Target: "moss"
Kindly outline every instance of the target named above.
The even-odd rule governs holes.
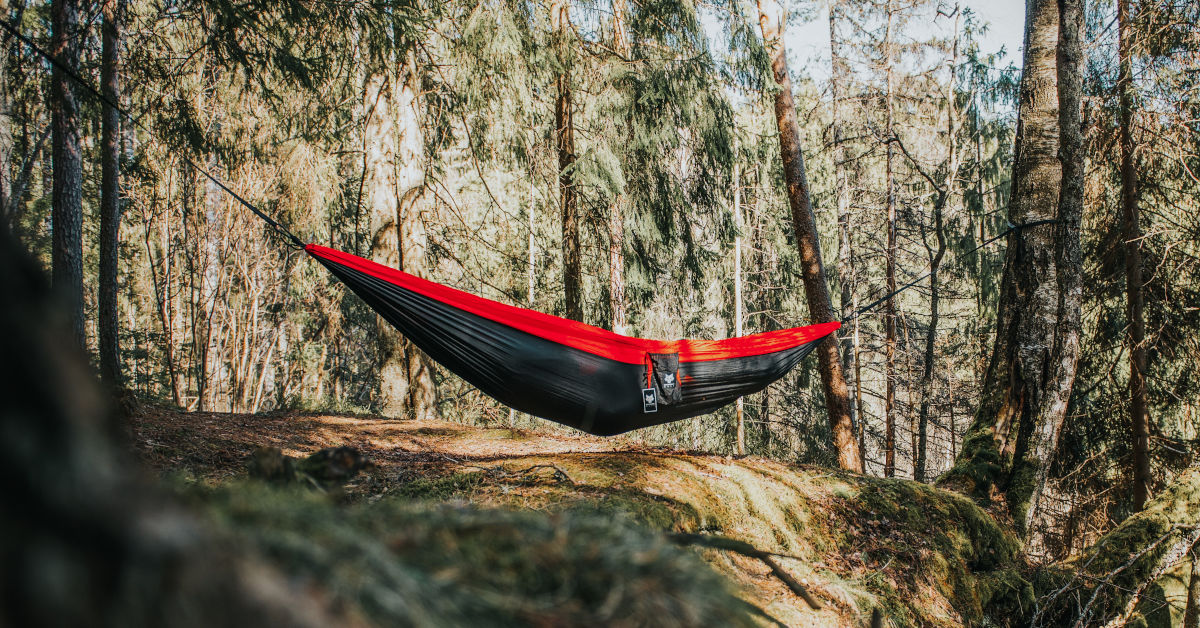
[[[1016,536],[996,523],[989,514],[968,498],[922,484],[905,480],[877,480],[865,484],[850,503],[859,513],[877,517],[879,522],[869,529],[872,535],[888,535],[888,552],[897,560],[920,566],[909,574],[910,594],[901,596],[908,608],[907,614],[920,620],[917,625],[931,620],[922,606],[923,600],[912,597],[920,584],[944,591],[961,617],[969,623],[982,623],[990,617],[1014,617],[1032,607],[1033,588],[1015,567],[1020,546]]]
[[[401,485],[391,491],[395,496],[434,501],[444,501],[452,497],[467,495],[483,484],[485,479],[483,472],[471,472],[467,473],[457,473],[445,476],[419,477]]]
[[[1141,588],[1156,571],[1166,554],[1181,543],[1191,542],[1190,531],[1197,523],[1196,513],[1200,511],[1200,468],[1192,468],[1182,474],[1164,491],[1147,505],[1143,511],[1132,516],[1101,538],[1088,550],[1063,567],[1071,571],[1083,570],[1089,577],[1070,580],[1071,591],[1054,598],[1052,612],[1063,615],[1084,613],[1084,609],[1076,607],[1078,598],[1091,599],[1098,582],[1111,577],[1111,586],[1105,586],[1096,595],[1096,600],[1087,611],[1089,618],[1102,623],[1123,609],[1129,599],[1130,592]],[[1148,626],[1169,625],[1173,620],[1169,614],[1160,613],[1151,605],[1138,608],[1138,617]],[[1161,591],[1180,588],[1182,584],[1173,584],[1172,580],[1181,578],[1169,571],[1148,585]],[[1053,582],[1039,583],[1037,589],[1041,592],[1054,591]],[[1158,600],[1163,596],[1151,596]]]

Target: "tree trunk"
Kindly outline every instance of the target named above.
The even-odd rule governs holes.
[[[71,81],[66,72],[56,66],[52,71],[51,94],[53,182],[52,201],[52,279],[55,290],[61,298],[70,321],[74,342],[82,349],[86,349],[83,302],[82,227],[82,168],[79,113]],[[78,67],[78,9],[76,0],[53,0],[51,8],[53,30],[50,52],[62,65],[74,72]]]
[[[1191,567],[1187,591],[1185,610],[1183,620],[1183,628],[1200,628],[1200,545],[1193,545],[1190,554]]]
[[[13,187],[11,181],[13,170],[13,127],[10,90],[7,71],[9,62],[10,52],[15,42],[6,36],[1,46],[3,51],[0,55],[0,221],[10,221],[15,203],[10,202],[10,193]],[[9,0],[0,0],[0,18],[10,23]]]
[[[621,334],[628,333],[628,327],[625,298],[624,255],[625,230],[624,221],[625,194],[619,194],[610,205],[609,226],[610,235],[609,258],[609,318],[612,331]],[[625,0],[613,0],[614,49],[628,59],[631,53],[631,48],[626,28],[626,18],[627,4]]]
[[[886,62],[885,122],[886,156],[886,252],[885,278],[888,297],[885,304],[884,320],[885,328],[885,477],[895,477],[896,384],[897,322],[897,311],[894,294],[897,288],[896,271],[897,242],[896,237],[896,201],[894,175],[893,80],[893,24],[895,11],[894,2],[889,1],[885,34],[883,43]]]
[[[576,321],[583,321],[581,253],[577,194],[574,183],[574,166],[576,159],[574,144],[573,116],[567,44],[571,31],[569,5],[565,0],[555,0],[551,5],[551,22],[557,38],[558,55],[562,68],[556,78],[555,136],[558,156],[562,226],[563,275],[565,317]]]
[[[397,128],[397,147],[395,167],[397,173],[399,269],[423,278],[428,275],[427,260],[428,241],[421,210],[425,187],[425,143],[421,117],[420,82],[415,51],[410,49],[400,67],[401,74],[393,94]],[[431,359],[409,341],[405,340],[402,348],[406,360],[405,370],[408,386],[409,415],[419,419],[437,418],[439,414],[436,386],[433,377],[433,365]]]
[[[1026,46],[1021,85],[1009,221],[1015,225],[1055,219],[1056,224],[1017,229],[1010,237],[1002,282],[996,339],[983,387],[983,397],[950,480],[966,480],[963,487],[978,494],[1002,493],[1015,520],[1028,532],[1065,416],[1077,365],[1081,292],[1079,231],[1083,178],[1082,132],[1080,126],[1080,12],[1078,0],[1063,0],[1064,14],[1060,29],[1059,7],[1051,0],[1030,0],[1026,16]]]
[[[832,0],[829,12],[829,23],[831,58],[831,80],[833,152],[838,229],[838,269],[840,293],[840,308],[842,320],[849,320],[854,311],[855,263],[851,237],[850,212],[850,189],[845,167],[846,160],[841,117],[841,84],[848,79],[849,71],[845,60],[841,53],[841,42],[837,34],[837,23],[841,16],[842,0]],[[859,366],[857,362],[859,356],[858,337],[856,332],[843,352],[843,361],[855,374],[855,394],[860,394]],[[855,404],[850,404],[851,419],[858,425],[859,450],[863,450],[864,418],[861,412],[855,413]]]
[[[941,191],[937,194],[933,210],[935,234],[937,241],[937,247],[930,260],[930,319],[927,333],[921,387],[921,399],[918,423],[918,434],[914,465],[914,480],[924,482],[927,459],[928,426],[931,403],[936,341],[939,322],[940,286],[938,273],[947,248],[947,241],[944,226],[944,211],[954,196],[957,183],[958,164],[956,86],[958,55],[958,39],[961,11],[957,4],[954,13],[955,17],[949,73],[950,78],[947,90],[947,124],[948,152],[944,179]]]
[[[733,216],[735,227],[734,250],[734,314],[735,336],[740,338],[743,334],[742,248],[742,234],[743,224],[741,208],[741,182],[739,166],[735,156],[733,175]],[[745,456],[744,402],[742,397],[738,397],[735,403],[736,425],[736,451],[738,456]]]
[[[1124,226],[1128,335],[1127,339],[1130,359],[1130,414],[1132,433],[1132,498],[1135,511],[1142,509],[1148,497],[1151,476],[1149,452],[1149,424],[1145,378],[1147,359],[1145,340],[1144,308],[1141,245],[1142,237],[1139,224],[1138,187],[1132,126],[1134,88],[1132,76],[1131,47],[1132,30],[1129,13],[1129,0],[1118,0],[1117,7],[1119,30],[1119,73],[1118,78],[1119,102],[1121,198],[1124,216]]]
[[[760,26],[778,89],[774,101],[784,171],[797,246],[799,250],[809,311],[813,322],[828,322],[836,320],[829,295],[806,177],[798,126],[783,42],[785,17],[782,6],[775,0],[758,0]],[[832,335],[817,348],[829,421],[840,468],[862,472],[862,461],[850,414],[850,400],[838,351],[836,335]]]
[[[117,282],[122,204],[120,196],[120,163],[121,143],[120,114],[114,106],[105,103],[102,107],[100,242],[98,301],[98,341],[101,379],[109,389],[123,397],[124,380],[120,358],[118,321]],[[107,0],[103,7],[101,87],[106,100],[114,104],[119,103],[120,95],[119,63],[122,25],[125,11],[125,0]]]
[[[371,237],[370,255],[373,261],[394,268],[400,268],[399,225],[399,200],[397,196],[396,167],[396,137],[391,80],[386,73],[378,71],[366,77],[364,104],[364,124],[365,164],[364,202],[368,206]],[[379,409],[386,416],[403,416],[408,395],[407,365],[402,345],[403,338],[384,318],[376,316],[379,367]]]

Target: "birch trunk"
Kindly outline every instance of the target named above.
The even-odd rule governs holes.
[[[774,97],[774,103],[783,167],[797,245],[799,250],[809,311],[813,322],[827,322],[837,320],[833,310],[827,285],[805,171],[798,125],[784,46],[784,10],[777,0],[758,0],[760,26],[778,90]],[[831,335],[817,350],[830,426],[840,468],[862,472],[862,461],[850,414],[850,402],[835,334]]]
[[[1001,286],[997,331],[979,408],[949,480],[974,493],[1004,500],[1015,521],[1027,532],[1037,512],[1037,505],[1066,412],[1078,358],[1081,291],[1079,227],[1082,195],[1083,158],[1080,122],[1080,12],[1078,0],[1063,0],[1064,12],[1060,29],[1059,6],[1052,0],[1029,0],[1026,14],[1025,55],[1021,82],[1009,222],[1018,225],[1052,219],[1057,223],[1020,229],[1010,234]]]

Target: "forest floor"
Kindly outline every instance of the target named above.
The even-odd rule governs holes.
[[[794,465],[753,457],[739,459],[691,452],[641,448],[628,439],[475,427],[445,421],[418,421],[313,413],[246,414],[186,413],[148,407],[133,423],[133,446],[147,466],[178,482],[209,487],[236,485],[246,477],[246,462],[259,447],[278,447],[285,455],[301,458],[326,447],[354,446],[375,464],[338,491],[331,507],[351,508],[396,501],[546,514],[583,510],[608,517],[629,519],[646,534],[700,534],[731,538],[775,554],[775,562],[813,594],[822,608],[814,609],[773,574],[764,561],[716,549],[695,549],[731,585],[736,595],[788,627],[866,625],[877,607],[896,625],[953,626],[988,622],[983,613],[1027,603],[1030,593],[1015,568],[1016,540],[970,500],[923,484],[866,477],[815,467]]]

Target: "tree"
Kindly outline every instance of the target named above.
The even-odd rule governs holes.
[[[120,99],[120,79],[119,75],[121,32],[125,11],[125,0],[106,0],[103,7],[101,88],[106,101],[102,105],[100,236],[100,250],[98,290],[98,342],[101,379],[111,391],[118,392],[125,386],[121,363],[118,322],[117,283],[122,205],[120,186],[121,135],[120,114],[116,107]]]
[[[420,81],[415,50],[384,51],[385,56],[400,61],[392,66],[396,71],[381,68],[368,72],[364,90],[365,200],[371,211],[372,232],[371,253],[373,261],[419,275],[425,274],[426,243],[419,205],[425,186],[424,156],[425,143],[421,120]],[[432,367],[427,357],[381,318],[377,320],[380,363],[380,407],[386,415],[425,418],[437,414],[436,390],[432,377]]]
[[[576,159],[575,151],[573,111],[571,88],[570,55],[567,45],[572,32],[569,13],[570,7],[568,0],[555,0],[550,6],[552,26],[557,57],[555,116],[555,138],[558,157],[562,230],[563,280],[565,317],[582,322],[584,316],[582,301],[582,268],[580,238],[580,220],[574,168]]]
[[[1129,354],[1130,417],[1132,444],[1132,497],[1134,510],[1141,510],[1148,497],[1151,478],[1149,452],[1149,424],[1145,375],[1147,366],[1141,249],[1142,239],[1139,217],[1135,147],[1132,130],[1134,99],[1131,53],[1133,30],[1130,23],[1129,0],[1117,0],[1119,71],[1117,82],[1119,93],[1119,123],[1121,202],[1123,211],[1124,243],[1126,280],[1127,343]]]
[[[1080,121],[1080,50],[1081,11],[1077,0],[1062,0],[1063,12],[1053,0],[1030,0],[1027,6],[1025,42],[1009,220],[1019,227],[1011,233],[1002,277],[997,332],[979,406],[957,462],[946,482],[966,481],[963,487],[981,497],[1002,498],[1016,521],[1028,533],[1067,410],[1078,360],[1081,293],[1080,232],[1083,177],[1082,132]]]
[[[886,259],[885,276],[887,296],[884,312],[886,369],[885,374],[885,477],[893,477],[895,473],[896,425],[896,398],[897,378],[896,363],[897,343],[896,272],[897,250],[897,219],[896,210],[894,124],[894,47],[896,9],[894,0],[888,0],[886,10],[886,25],[883,43],[885,82],[885,126],[884,130],[885,152]]]
[[[86,348],[83,290],[82,215],[82,166],[79,111],[69,73],[76,73],[79,63],[79,39],[78,9],[76,0],[54,0],[51,5],[52,25],[52,39],[50,51],[57,61],[51,80],[52,151],[53,169],[52,213],[53,235],[52,260],[52,279],[55,289],[64,300],[76,344],[82,349]]]
[[[928,427],[933,394],[933,384],[936,356],[936,344],[940,315],[940,291],[939,272],[947,250],[947,242],[944,213],[949,202],[956,192],[959,165],[958,142],[957,93],[958,39],[961,16],[961,8],[956,4],[953,11],[954,23],[946,98],[947,144],[947,158],[943,168],[943,179],[939,184],[930,178],[930,182],[936,190],[933,206],[934,233],[936,241],[936,249],[926,246],[929,257],[929,288],[930,292],[929,321],[926,338],[921,386],[921,399],[915,438],[913,473],[915,481],[924,481],[926,472],[928,437]]]
[[[838,34],[838,23],[842,18],[843,0],[832,0],[829,10],[829,21],[831,60],[830,90],[831,94],[831,130],[833,138],[833,158],[838,231],[838,273],[840,292],[840,309],[842,320],[851,320],[855,307],[855,254],[851,239],[850,182],[847,172],[846,153],[843,137],[842,112],[843,89],[849,81],[849,66],[841,51],[843,43]],[[865,417],[862,411],[859,348],[857,329],[858,321],[854,316],[855,332],[842,360],[854,373],[855,392],[858,404],[850,403],[851,418],[857,414],[859,448],[863,449],[865,436]]]
[[[784,172],[796,244],[800,252],[804,284],[810,315],[814,322],[836,321],[827,285],[805,171],[790,77],[788,72],[784,42],[785,12],[777,0],[758,0],[760,27],[776,85],[774,107]],[[831,336],[818,346],[817,350],[830,426],[840,468],[861,472],[863,468],[862,458],[850,414],[850,400],[835,336]]]

